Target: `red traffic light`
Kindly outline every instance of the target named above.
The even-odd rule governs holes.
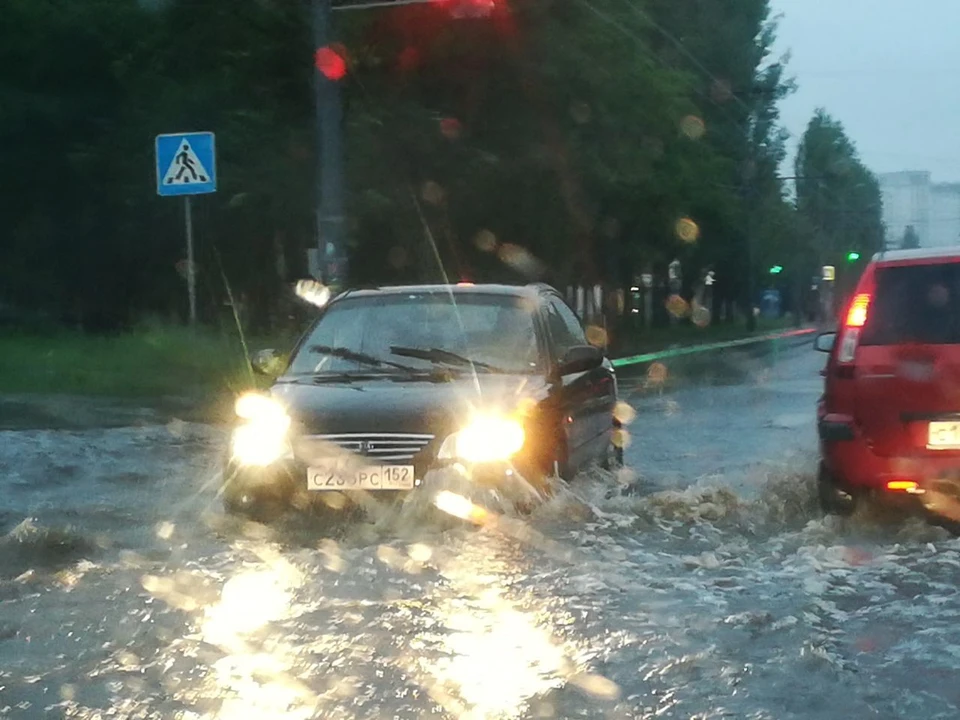
[[[328,79],[332,81],[340,81],[347,73],[347,65],[344,56],[331,47],[325,46],[317,50],[315,54],[315,65],[318,71]]]

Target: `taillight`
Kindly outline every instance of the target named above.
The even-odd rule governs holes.
[[[842,338],[837,358],[838,362],[845,363],[851,362],[855,359],[856,350],[863,327],[866,324],[871,297],[869,293],[860,293],[855,296],[848,309]]]
[[[870,294],[862,293],[855,296],[850,306],[847,314],[846,323],[846,328],[862,328],[866,322],[871,298]]]

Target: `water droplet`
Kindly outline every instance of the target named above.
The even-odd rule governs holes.
[[[482,251],[487,252],[494,252],[497,248],[498,242],[494,233],[486,229],[478,232],[474,239],[475,246]]]
[[[440,120],[440,131],[443,136],[450,140],[455,140],[459,139],[462,133],[462,125],[458,119],[454,118],[444,118]]]
[[[675,294],[670,296],[666,302],[666,310],[672,315],[677,318],[682,318],[687,316],[690,310],[689,305],[681,296]]]
[[[700,118],[694,115],[688,115],[681,120],[680,125],[681,132],[690,139],[698,140],[704,136],[706,129],[704,121]]]
[[[683,242],[689,244],[696,242],[699,237],[700,233],[699,227],[695,221],[687,217],[679,219],[675,225],[675,232],[678,238]]]
[[[622,425],[629,425],[636,417],[636,412],[634,408],[626,402],[620,401],[615,406],[613,414],[614,418]]]
[[[425,202],[435,205],[439,205],[443,203],[445,198],[445,194],[443,188],[437,183],[433,181],[428,181],[423,184],[421,191],[421,196]]]

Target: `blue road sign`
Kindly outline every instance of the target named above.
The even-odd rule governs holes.
[[[177,196],[214,193],[217,189],[215,142],[215,134],[207,132],[168,134],[157,136],[155,141],[156,157],[157,192],[161,196]]]

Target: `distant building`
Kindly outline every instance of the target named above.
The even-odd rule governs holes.
[[[931,183],[931,174],[926,171],[905,171],[879,175],[883,204],[883,217],[886,228],[887,248],[899,248],[907,227],[912,225],[918,236],[921,247],[933,247],[951,245],[960,245],[960,183]]]

